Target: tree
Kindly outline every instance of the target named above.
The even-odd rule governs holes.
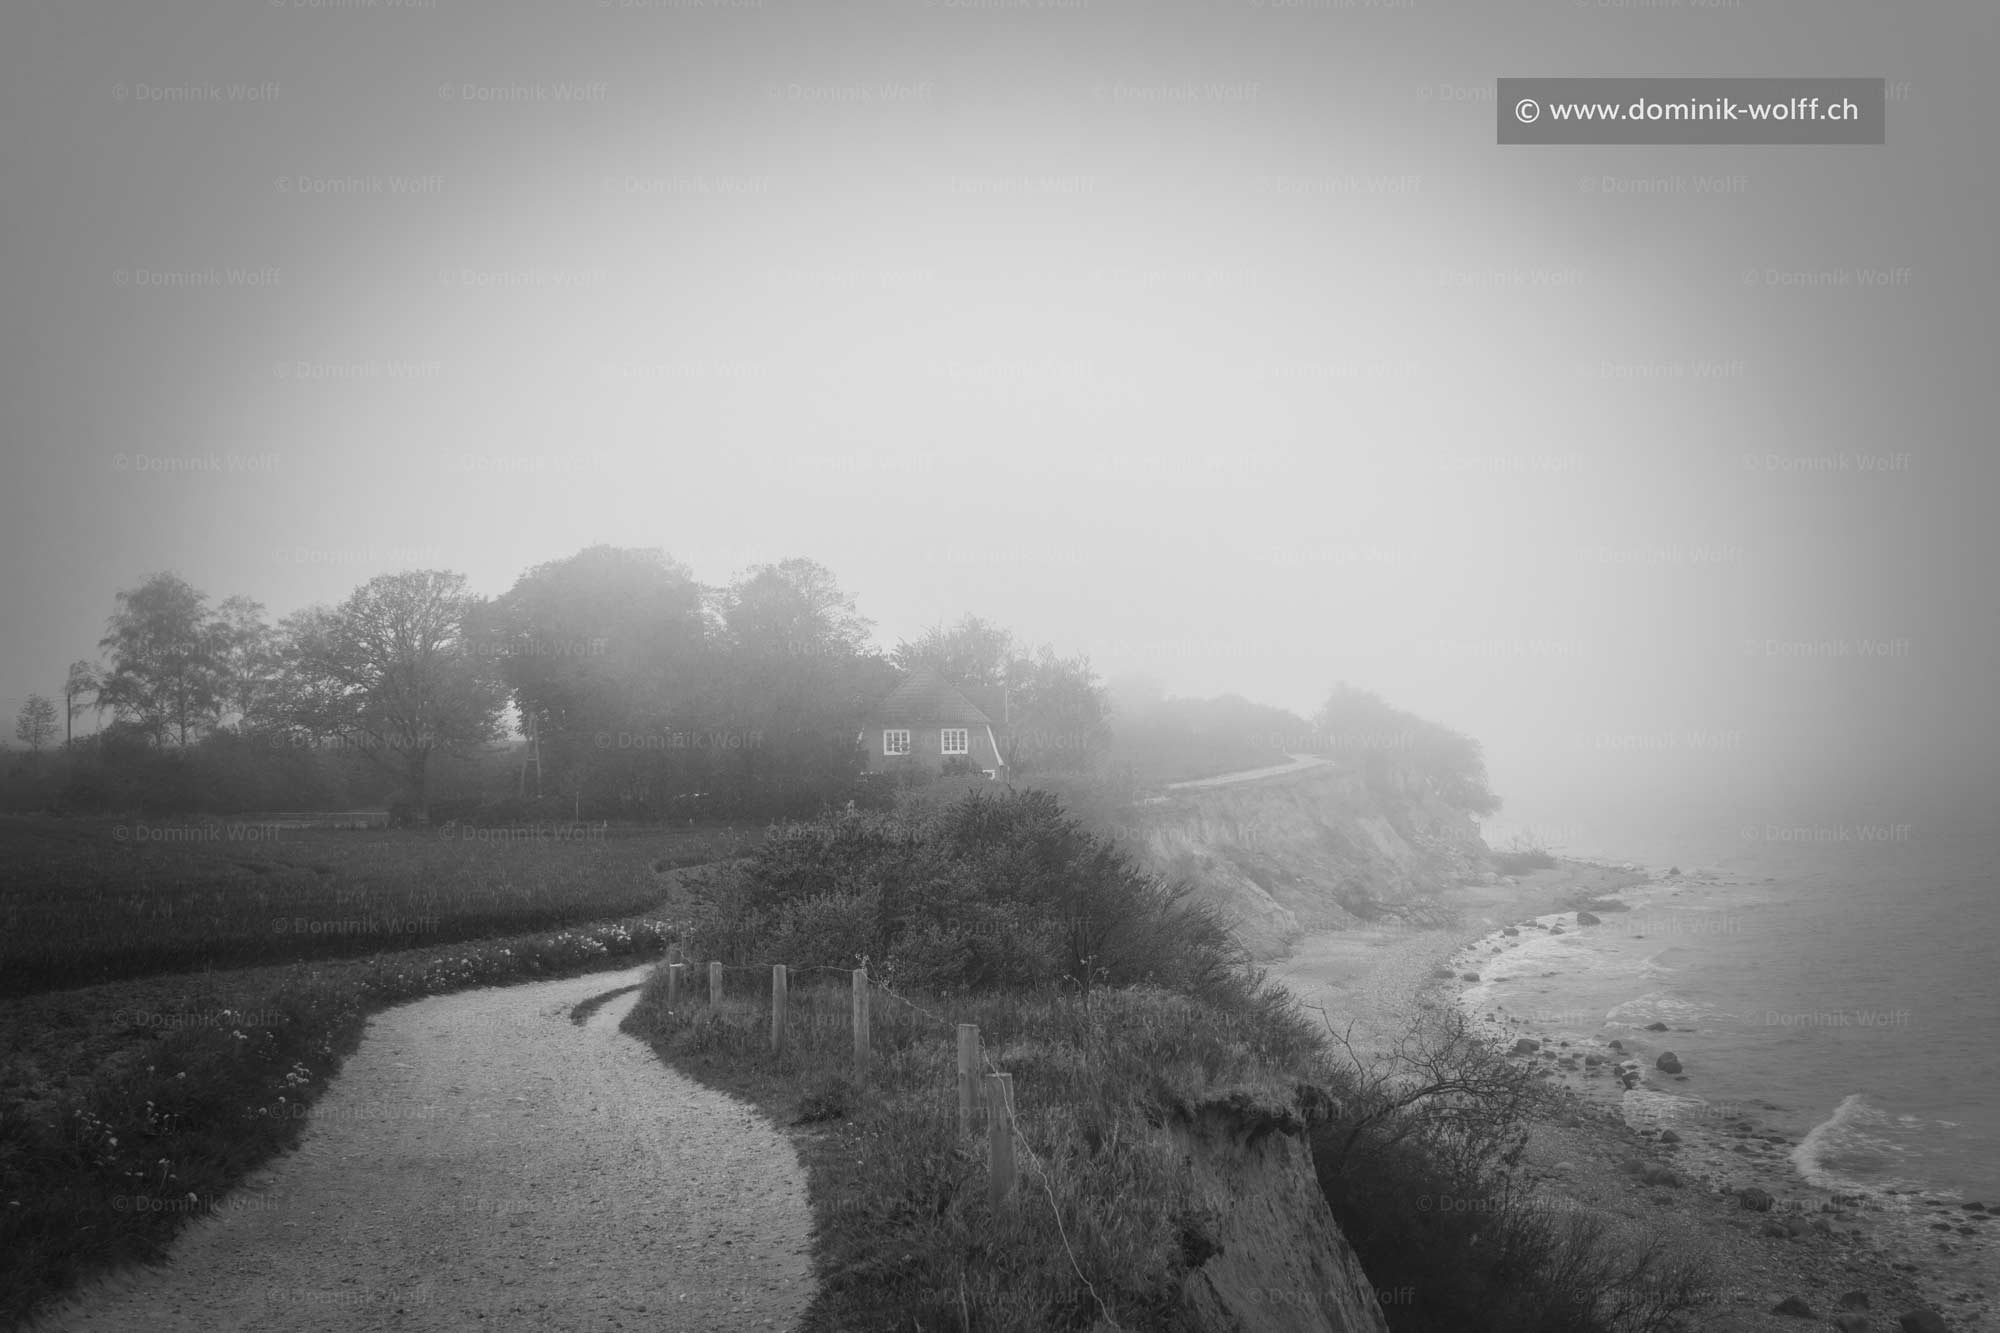
[[[1109,746],[1111,735],[1109,701],[1086,654],[1063,659],[1045,644],[1032,659],[1018,659],[1010,673],[1015,679],[1010,691],[1009,767],[1017,772],[1078,772],[1092,768]]]
[[[958,686],[994,686],[1014,684],[1009,675],[1020,655],[1010,632],[977,616],[968,614],[948,629],[938,625],[924,632],[916,641],[900,641],[890,658],[905,673],[922,664],[937,670],[947,681]]]
[[[260,698],[275,685],[277,636],[263,618],[264,605],[246,596],[233,595],[222,602],[209,625],[217,671],[221,707],[245,722],[255,715]]]
[[[585,792],[606,780],[622,779],[624,788],[676,795],[688,778],[685,751],[670,757],[640,741],[637,748],[620,743],[628,737],[655,738],[692,727],[712,691],[703,656],[709,632],[702,594],[689,569],[658,549],[627,549],[601,545],[531,568],[508,592],[476,609],[467,632],[479,656],[493,664],[520,712],[522,732],[535,735],[542,763],[553,771],[579,806]]]
[[[73,748],[73,720],[87,696],[94,696],[100,687],[100,673],[91,662],[80,660],[70,664],[63,690],[65,706],[65,750]]]
[[[733,582],[722,600],[722,617],[732,645],[750,657],[764,659],[860,656],[868,650],[873,624],[856,611],[854,598],[841,590],[834,574],[812,560],[793,557],[775,564],[756,567]]]
[[[1417,715],[1390,706],[1376,694],[1340,681],[1315,716],[1315,748],[1329,751],[1360,768],[1371,784],[1382,790],[1417,788],[1427,790],[1454,808],[1477,815],[1493,814],[1500,808],[1499,798],[1490,791],[1481,745],[1475,740]]]
[[[34,753],[38,753],[54,737],[56,710],[53,701],[41,694],[31,694],[17,714],[16,736]]]
[[[726,673],[717,714],[735,744],[720,771],[738,801],[761,808],[805,808],[832,799],[858,776],[862,760],[857,740],[862,710],[880,694],[882,665],[871,648],[872,623],[861,616],[830,570],[808,559],[794,558],[752,569],[721,592],[718,601],[723,638],[718,650]]]
[[[292,724],[355,742],[374,760],[402,777],[423,817],[428,818],[430,763],[437,754],[462,754],[499,738],[498,719],[505,702],[505,685],[465,638],[466,621],[475,604],[461,575],[445,571],[415,570],[376,577],[356,591],[336,610],[307,617],[296,626],[302,712]]]
[[[337,612],[329,606],[309,606],[284,617],[272,632],[269,651],[273,674],[265,687],[258,690],[244,719],[244,727],[315,748],[340,734],[340,699],[344,688],[339,679],[325,672],[322,665],[330,660]]]
[[[175,574],[166,571],[117,596],[119,607],[100,646],[111,655],[111,668],[97,695],[120,718],[134,722],[151,737],[156,748],[163,748],[170,732],[184,752],[191,736],[216,720],[222,703],[223,681],[217,637],[206,609],[207,597]]]

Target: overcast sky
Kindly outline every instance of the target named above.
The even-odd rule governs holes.
[[[43,3],[0,18],[6,77],[4,347],[0,707],[59,689],[66,662],[94,655],[117,590],[170,567],[216,598],[247,592],[279,615],[405,565],[451,567],[495,595],[528,567],[595,543],[663,547],[709,582],[794,554],[829,565],[890,644],[969,610],[1185,695],[1230,691],[1308,712],[1342,678],[1483,738],[1500,792],[1527,808],[1704,792],[1751,803],[1843,788],[1898,791],[1917,774],[1989,772],[1996,743],[1995,447],[1992,14],[1984,5],[1483,3],[1239,5],[670,4]],[[1640,73],[1868,75],[1892,80],[1886,148],[1500,148],[1493,143],[1496,76]]]

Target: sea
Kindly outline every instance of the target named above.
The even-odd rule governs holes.
[[[1546,840],[1552,851],[1577,858],[1639,865],[1652,879],[1615,895],[1630,911],[1600,913],[1602,924],[1553,934],[1530,932],[1503,955],[1481,959],[1480,981],[1461,998],[1469,1010],[1503,1010],[1545,1037],[1598,1042],[1621,1036],[1641,1055],[1649,1087],[1627,1097],[1679,1100],[1684,1116],[1752,1119],[1797,1141],[1789,1156],[1801,1187],[1831,1192],[1907,1193],[2000,1205],[2000,819],[1987,811],[1941,823],[1835,823],[1783,820],[1694,821],[1671,830],[1636,827],[1584,841]],[[1671,1047],[1691,1077],[1682,1085],[1654,1073],[1655,1052]],[[1504,848],[1509,839],[1489,825],[1488,844]]]

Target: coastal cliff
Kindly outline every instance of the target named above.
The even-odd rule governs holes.
[[[1427,898],[1478,873],[1486,849],[1473,818],[1442,801],[1415,779],[1373,785],[1352,767],[1328,764],[1241,783],[1176,790],[1141,807],[1125,834],[1129,844],[1155,872],[1189,881],[1230,916],[1243,943],[1260,959],[1278,958],[1302,933],[1393,919],[1421,919]]]
[[[1183,1232],[1183,1247],[1195,1263],[1182,1282],[1182,1301],[1198,1327],[1218,1333],[1386,1333],[1387,1325],[1378,1300],[1317,1184],[1304,1119],[1289,1109],[1274,1109],[1243,1093],[1208,1100],[1174,1118],[1166,1131],[1186,1164],[1191,1197],[1201,1222]]]

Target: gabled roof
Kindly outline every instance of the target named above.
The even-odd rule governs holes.
[[[919,666],[912,669],[908,677],[870,711],[870,719],[881,722],[991,726],[992,719],[931,667]]]

